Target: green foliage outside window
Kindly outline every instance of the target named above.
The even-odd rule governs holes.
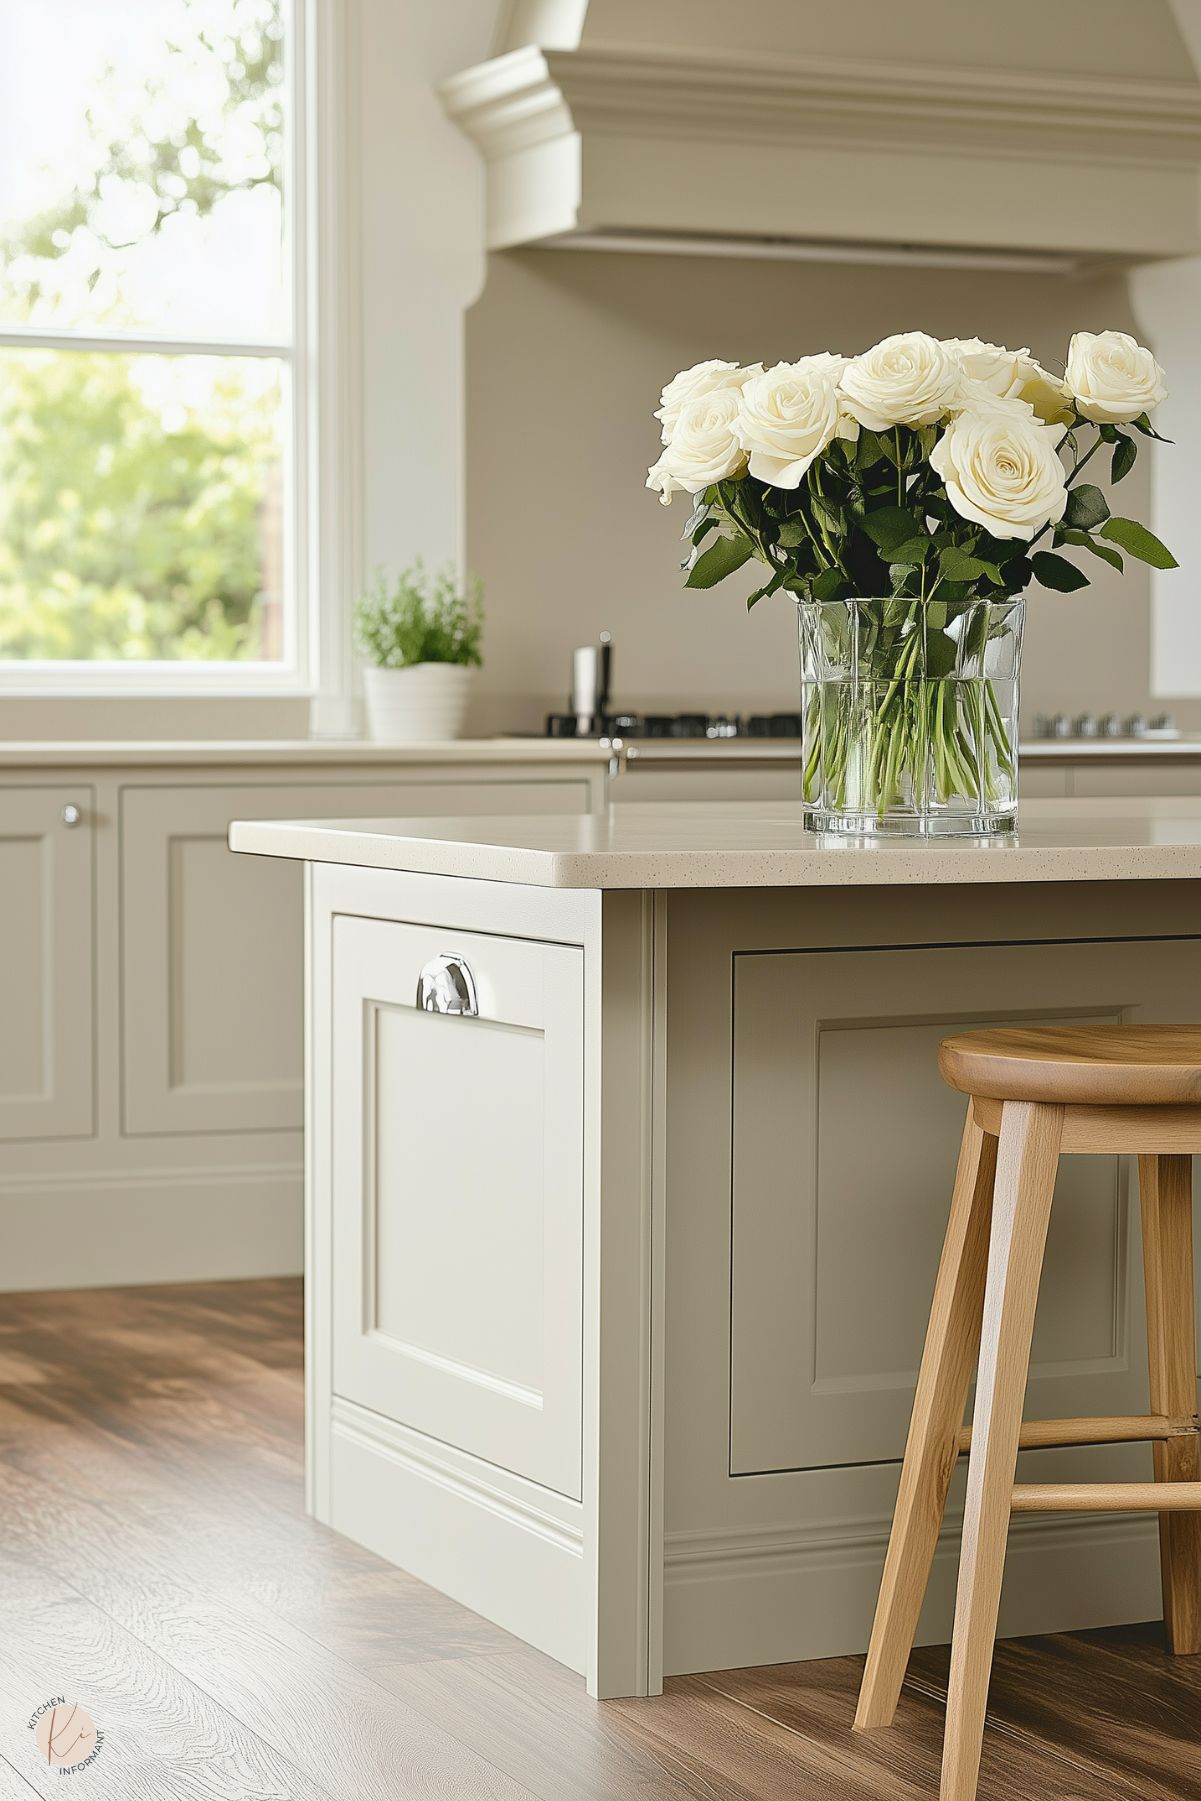
[[[272,358],[145,355],[57,348],[0,350],[0,659],[239,660],[280,655],[281,516],[280,367]],[[90,170],[63,198],[0,236],[0,319],[110,333],[142,324],[120,286],[131,244],[113,229],[114,197],[133,197],[146,244],[167,229],[183,238],[232,196],[282,187],[282,0],[174,0],[169,34],[148,50],[140,116],[123,115],[100,90],[88,115]],[[200,69],[212,99],[198,121],[177,97]]]

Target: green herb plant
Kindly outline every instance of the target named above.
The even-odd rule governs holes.
[[[354,620],[355,644],[370,663],[381,669],[400,669],[427,663],[480,667],[483,618],[482,585],[473,577],[462,584],[450,565],[430,575],[419,558],[390,583],[379,570],[372,586],[356,605]]]

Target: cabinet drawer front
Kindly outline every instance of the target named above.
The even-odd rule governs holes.
[[[93,836],[94,792],[89,786],[0,788],[0,901],[4,922],[0,949],[0,1140],[86,1136],[93,1131]]]
[[[739,1475],[882,1461],[901,1457],[966,1104],[937,1076],[936,1049],[941,1036],[981,1024],[1194,1018],[1201,1007],[1201,943],[1176,941],[738,955],[735,959],[734,1155],[732,1172],[730,1474]],[[1139,1413],[1147,1406],[1138,1236],[1129,1205],[1126,1159],[1071,1156],[1059,1167],[1025,1414],[1033,1418]]]
[[[333,929],[333,1385],[336,1393],[577,1499],[580,1493],[582,1213],[582,953],[578,948],[341,916]],[[415,1005],[421,969],[444,953],[463,960],[475,981],[478,1017],[426,1012]]]

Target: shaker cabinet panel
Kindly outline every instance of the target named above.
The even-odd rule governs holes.
[[[122,794],[122,882],[124,1131],[130,1135],[300,1129],[303,1122],[303,881],[300,865],[231,854],[225,841],[234,818],[370,817],[384,815],[585,810],[588,790],[584,783],[410,782],[128,787]]]
[[[582,1212],[582,952],[577,948],[342,916],[335,921],[333,940],[333,1384],[336,1394],[568,1495],[580,1495]],[[445,954],[469,970],[478,1012],[466,1015],[422,1010],[415,1002],[421,970]]]
[[[947,1033],[981,1024],[1068,1021],[1166,1020],[1196,1016],[1201,1000],[1201,944],[1180,942],[738,954],[735,964],[731,1329],[731,1475],[890,1460],[901,1457],[966,1103],[938,1078],[936,1045]],[[1028,1418],[1137,1413],[1146,1408],[1137,1226],[1125,1160],[1071,1156],[1060,1164],[1033,1355]]]
[[[93,1130],[93,792],[89,787],[0,788],[0,903],[4,924],[0,941],[0,1140],[86,1136]]]

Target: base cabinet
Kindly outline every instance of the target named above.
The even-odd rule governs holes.
[[[1201,883],[952,890],[573,892],[319,865],[310,871],[310,1502],[317,1516],[585,1673],[594,1695],[655,1693],[665,1675],[863,1651],[871,1626],[965,1105],[937,1077],[938,1038],[968,1025],[1038,1021],[1150,1021],[1201,1016]],[[1071,1157],[1060,1165],[1027,1409],[1030,1418],[1146,1412],[1140,1253],[1128,1168],[1116,1159]],[[1159,1604],[1155,1519],[1055,1516],[1014,1522],[1002,1615],[1006,1633],[1058,1631],[1155,1617]],[[1149,1473],[1145,1446],[1024,1452],[1024,1481],[1121,1480]],[[437,1017],[414,1006],[420,970],[449,953],[477,975],[479,1017]],[[963,1476],[957,1477],[919,1635],[926,1643],[950,1633]]]

